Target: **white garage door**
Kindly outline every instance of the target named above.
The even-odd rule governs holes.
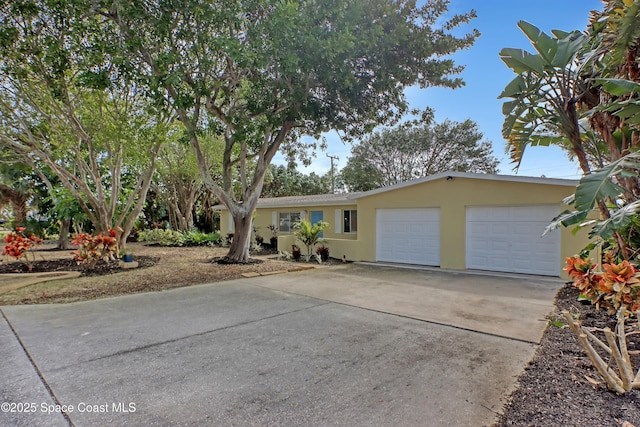
[[[412,264],[439,266],[440,262],[440,210],[436,208],[415,208],[413,209],[377,209],[376,214],[376,257],[378,261],[394,262]]]
[[[558,206],[539,205],[535,206],[487,207],[467,207],[466,212],[466,268],[473,269],[556,276],[560,275],[560,231],[556,230],[543,236],[544,229],[554,217],[561,213]]]

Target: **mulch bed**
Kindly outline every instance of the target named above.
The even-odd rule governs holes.
[[[124,271],[119,265],[118,261],[106,262],[100,259],[93,269],[88,269],[83,265],[76,262],[72,259],[59,259],[55,260],[41,260],[32,262],[31,269],[25,264],[20,262],[0,263],[0,274],[9,273],[33,273],[63,271],[80,271],[82,276],[99,276],[118,273]],[[144,268],[153,266],[159,261],[159,257],[141,256],[137,256],[134,260],[138,262],[138,268]]]
[[[615,326],[615,319],[589,305],[582,305],[577,302],[578,290],[567,285],[558,292],[556,304],[558,310],[546,332],[534,358],[520,377],[518,385],[496,426],[527,426],[546,427],[569,426],[611,426],[640,427],[640,390],[634,390],[622,396],[608,390],[605,384],[593,385],[586,377],[600,381],[598,373],[592,366],[573,333],[567,326],[563,327],[554,326],[555,320],[563,320],[560,313],[564,309],[578,308],[584,326],[601,328]],[[640,337],[634,336],[629,339],[629,350],[640,350]],[[640,357],[634,355],[633,360],[636,373],[640,366]]]

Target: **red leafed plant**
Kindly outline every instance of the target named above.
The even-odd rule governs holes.
[[[27,237],[24,233],[26,229],[23,227],[17,227],[15,232],[12,232],[5,237],[4,241],[6,244],[2,254],[15,258],[26,265],[28,270],[31,271],[33,267],[33,262],[35,259],[35,255],[33,255],[33,259],[29,260],[28,255],[29,251],[36,245],[42,244],[42,240],[34,235],[33,234]]]
[[[594,271],[596,266],[589,261],[576,256],[567,259],[567,266],[565,270],[573,280],[573,285],[579,289],[584,297],[590,300],[598,308],[605,308],[609,313],[617,315],[617,323],[614,331],[609,328],[599,329],[591,329],[583,327],[578,315],[563,311],[564,316],[594,366],[609,388],[619,394],[623,394],[633,389],[640,389],[640,369],[636,371],[629,356],[640,352],[628,350],[627,337],[640,334],[640,271],[626,260],[619,263],[603,263],[603,272],[599,274]],[[634,313],[639,324],[628,327],[625,323],[628,317]],[[597,337],[596,333],[604,334],[605,342]],[[613,361],[617,367],[617,373],[613,368]],[[609,361],[604,360],[608,357]]]
[[[567,265],[565,269],[573,281],[573,286],[579,289],[582,295],[599,308],[606,308],[610,314],[614,314],[623,307],[625,316],[640,310],[640,272],[626,260],[618,264],[606,263],[602,265],[604,271],[600,273],[595,271],[596,267],[591,261],[582,259],[577,256],[567,258]]]
[[[74,258],[78,264],[83,264],[88,269],[93,269],[99,260],[103,260],[107,262],[115,260],[118,252],[118,249],[115,230],[111,229],[108,233],[101,233],[95,236],[85,233],[78,233],[71,242],[79,247],[74,253]]]

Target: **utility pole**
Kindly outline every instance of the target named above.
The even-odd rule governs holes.
[[[337,156],[332,156],[328,154],[327,153],[327,157],[329,157],[331,161],[331,178],[332,194],[336,193],[335,192],[335,184],[334,165],[334,160],[339,160],[339,157]]]

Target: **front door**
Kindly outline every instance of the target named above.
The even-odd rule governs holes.
[[[318,222],[323,221],[323,211],[311,211],[310,216],[311,225],[313,225],[317,223]],[[323,233],[320,233],[319,237],[323,238]]]

